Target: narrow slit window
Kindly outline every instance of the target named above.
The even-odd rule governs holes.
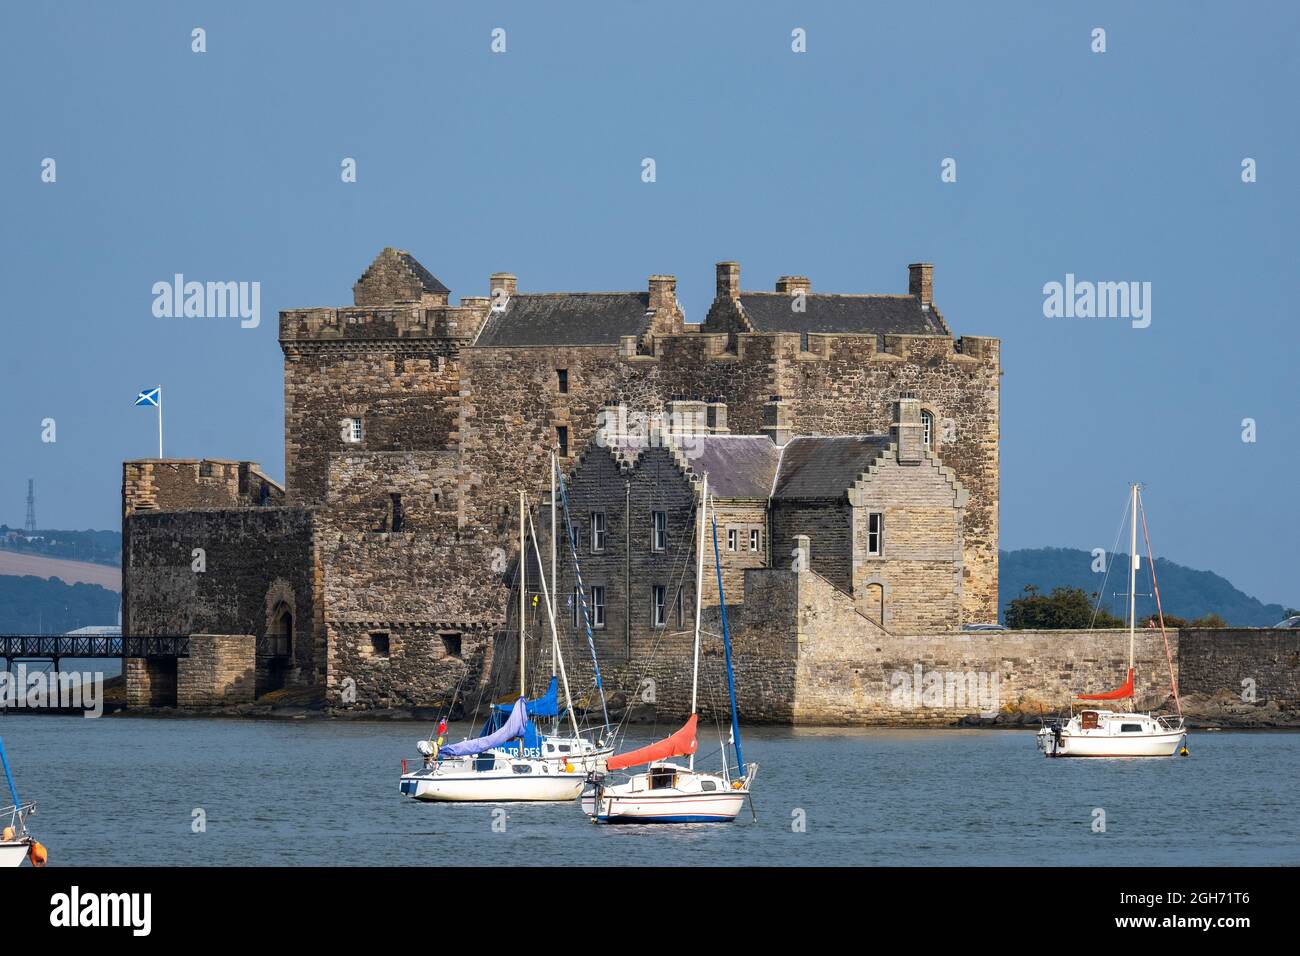
[[[878,512],[873,512],[868,515],[867,544],[867,554],[873,556],[878,556],[882,555],[883,539],[883,515]]]
[[[557,384],[559,393],[568,393],[569,389],[569,378],[567,369],[557,369]]]
[[[667,533],[667,513],[663,511],[652,511],[652,550],[657,551],[666,551]]]
[[[605,624],[605,590],[603,586],[593,586],[591,589],[591,605],[592,627],[603,627]]]
[[[666,596],[666,587],[662,585],[654,585],[652,588],[652,601],[653,623],[655,627],[662,627],[666,625],[667,621]]]
[[[556,426],[556,441],[558,448],[558,456],[562,458],[568,457],[568,426]]]
[[[605,511],[591,512],[590,516],[591,530],[591,553],[599,553],[605,550],[607,534]]]

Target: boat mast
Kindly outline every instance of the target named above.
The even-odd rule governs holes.
[[[520,509],[519,528],[519,572],[520,594],[519,614],[520,622],[519,666],[520,674],[520,696],[526,697],[525,645],[526,641],[525,617],[526,611],[526,567],[525,522],[525,496],[521,488],[519,498]]]
[[[548,612],[548,618],[553,640],[553,648],[556,654],[555,661],[558,665],[559,673],[564,689],[566,703],[575,737],[580,736],[566,671],[560,649],[555,618],[552,609],[551,595],[549,594],[544,575],[540,575],[542,596]],[[535,528],[529,515],[529,526],[535,555],[541,567],[541,556],[537,541]]]
[[[1130,523],[1131,527],[1129,601],[1129,669],[1131,674],[1134,664],[1135,618],[1136,596],[1136,575],[1138,564],[1138,554],[1136,549],[1137,537],[1136,531],[1137,527],[1138,483],[1134,483],[1131,487],[1131,512]]]
[[[718,585],[719,603],[723,635],[732,728],[732,741],[736,756],[739,774],[744,777],[746,773],[741,744],[731,647],[718,539],[718,532],[715,507],[712,519],[713,548]],[[724,752],[724,777],[727,773],[727,765]]]
[[[704,543],[704,531],[706,515],[708,478],[706,473],[703,478],[700,500],[699,515],[696,527],[697,547],[697,568],[693,657],[693,673],[691,703],[691,716],[697,713],[697,701],[700,643],[700,636]],[[689,756],[689,769],[694,770],[694,752]]]
[[[556,529],[556,489],[555,485],[556,461],[554,451],[550,457],[550,482],[551,486],[550,501],[550,545],[551,575],[550,598],[549,605],[551,618],[553,623],[557,610],[556,603],[558,595],[557,562]],[[559,652],[559,645],[558,638],[553,625],[552,670],[552,676],[556,675],[557,659]]]

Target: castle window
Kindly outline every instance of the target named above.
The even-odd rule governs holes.
[[[200,461],[199,470],[198,474],[200,478],[209,477],[213,477],[213,466],[211,462],[205,461]]]
[[[591,553],[599,553],[604,551],[607,537],[606,516],[603,512],[591,512],[590,516],[591,524]]]
[[[440,635],[443,644],[445,655],[458,658],[462,656],[462,637],[460,633],[445,633]]]
[[[388,515],[387,524],[388,530],[394,532],[398,532],[402,530],[404,522],[404,518],[402,508],[402,497],[400,493],[391,493],[389,497]]]
[[[667,622],[666,595],[666,587],[662,585],[653,585],[652,591],[653,626],[658,627],[664,627]]]
[[[558,448],[558,457],[568,457],[568,426],[556,426],[556,441]]]
[[[921,413],[921,418],[923,437],[923,445],[927,448],[932,448],[933,434],[933,416],[931,412],[923,410]]]
[[[575,586],[573,589],[570,601],[572,613],[572,625],[575,630],[583,626],[581,611],[581,606],[582,598],[579,589]]]
[[[362,419],[355,417],[348,420],[345,430],[345,441],[351,443],[360,443],[362,440]]]
[[[373,656],[385,658],[389,657],[390,651],[390,635],[386,632],[373,632],[369,634],[370,644],[370,649]]]
[[[868,515],[867,540],[867,554],[873,556],[881,556],[883,549],[883,514],[879,512],[873,512]]]
[[[557,379],[558,391],[561,393],[568,393],[569,389],[568,369],[557,369]]]
[[[738,545],[738,533],[737,529],[728,529],[727,534],[727,552],[736,552]]]
[[[683,589],[679,587],[676,593],[676,623],[679,630],[683,628],[684,622],[684,593]]]
[[[292,651],[293,616],[287,604],[281,600],[274,610],[272,616],[273,623],[268,634],[268,650],[270,656],[284,658],[291,657]]]
[[[605,627],[605,590],[603,586],[592,586],[591,591],[591,601],[592,623],[593,627]]]
[[[759,550],[760,542],[760,532],[755,529],[751,529],[749,533],[749,548],[750,552],[756,552]]]
[[[652,539],[651,543],[653,551],[666,551],[667,527],[667,513],[663,511],[652,511]]]

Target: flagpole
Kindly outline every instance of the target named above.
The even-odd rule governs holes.
[[[162,399],[161,384],[158,387],[158,424],[159,446],[159,459],[163,459],[163,434],[162,411]]]

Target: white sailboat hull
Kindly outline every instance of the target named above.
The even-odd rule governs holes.
[[[1047,757],[1169,757],[1179,752],[1186,738],[1186,732],[1180,721],[1174,725],[1164,718],[1156,718],[1149,715],[1089,711],[1073,717],[1060,728],[1045,727],[1036,734],[1037,746]],[[1094,715],[1092,719],[1086,719],[1089,714]]]
[[[439,762],[401,776],[399,791],[420,801],[437,802],[562,802],[575,800],[581,792],[588,773],[578,765],[531,759],[521,759],[503,754],[494,754],[489,766],[485,767],[482,758],[459,759]]]
[[[636,774],[624,783],[608,785],[592,785],[583,790],[581,808],[598,823],[693,823],[734,821],[748,798],[756,768],[753,764],[744,779],[730,781],[717,774],[698,772],[664,763],[657,763],[646,772]]]
[[[29,846],[28,842],[23,841],[19,842],[8,842],[0,843],[0,868],[13,868],[18,867],[22,864],[28,853]]]

